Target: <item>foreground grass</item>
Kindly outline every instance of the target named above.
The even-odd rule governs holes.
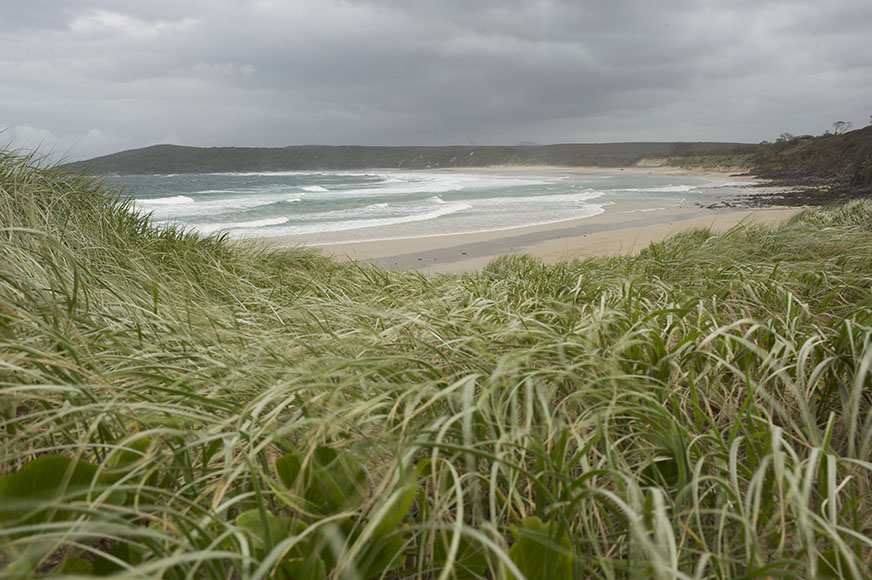
[[[718,236],[699,229],[652,246],[638,256],[545,264],[528,257],[504,257],[472,276],[434,278],[338,263],[303,250],[281,252],[154,228],[96,183],[38,168],[30,161],[4,153],[0,163],[0,485],[0,563],[5,577],[56,575],[185,578],[860,578],[868,575],[872,552],[872,377],[872,206],[863,202],[804,214],[780,229],[743,228]]]

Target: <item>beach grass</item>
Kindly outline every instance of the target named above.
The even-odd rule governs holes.
[[[151,225],[118,193],[97,181],[68,174],[6,151],[0,163],[0,577],[111,576],[122,578],[552,578],[868,578],[872,554],[872,204],[862,202],[805,212],[780,227],[746,226],[719,235],[696,229],[651,246],[637,255],[565,261],[551,267],[530,256],[502,256],[480,272],[438,277],[337,262],[305,249],[275,249]]]

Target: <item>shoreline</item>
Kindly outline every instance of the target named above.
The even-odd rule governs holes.
[[[650,217],[641,212],[607,213],[572,221],[489,232],[346,243],[321,246],[308,246],[336,259],[376,265],[392,269],[415,269],[428,274],[459,273],[482,269],[491,261],[503,255],[528,254],[537,257],[550,264],[566,259],[633,254],[654,243],[691,228],[707,228],[720,233],[742,224],[777,224],[801,212],[805,208],[766,208],[723,211],[700,208],[676,208]],[[627,215],[640,213],[642,217]]]
[[[491,261],[503,255],[530,254],[550,264],[565,259],[635,253],[653,243],[690,228],[710,228],[714,231],[725,231],[741,223],[770,224],[781,222],[800,212],[804,208],[711,207],[695,206],[664,208],[653,208],[641,206],[622,207],[622,211],[608,211],[589,217],[546,224],[491,231],[324,244],[303,244],[335,259],[377,265],[392,269],[413,269],[429,274],[466,272],[483,268]],[[748,175],[737,174],[734,170],[713,171],[659,166],[637,166],[627,167],[498,166],[475,168],[435,168],[422,171],[438,173],[481,173],[511,175],[592,175],[612,173],[741,178],[766,186],[768,182]],[[272,247],[300,247],[298,239],[278,237],[257,240]]]
[[[432,168],[413,170],[425,172],[466,173],[506,174],[522,175],[526,174],[565,175],[593,175],[605,173],[622,173],[630,175],[642,175],[646,174],[667,176],[718,177],[739,177],[765,185],[769,181],[747,173],[751,169],[734,167],[710,168],[696,168],[678,167],[660,164],[642,165],[636,165],[619,167],[599,166],[568,166],[546,165],[507,165],[497,166]],[[399,168],[392,171],[405,171]]]

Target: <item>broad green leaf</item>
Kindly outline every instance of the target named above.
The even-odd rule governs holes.
[[[327,465],[334,461],[339,455],[337,451],[329,447],[320,446],[315,449],[313,453],[313,457],[318,464],[323,465]]]
[[[299,455],[295,454],[288,454],[276,459],[275,466],[278,477],[285,487],[291,489],[293,488],[301,469],[302,461]]]
[[[399,487],[391,499],[391,503],[386,513],[378,523],[374,535],[376,537],[382,537],[388,534],[399,526],[402,521],[406,518],[417,493],[419,488],[415,483],[413,477],[408,477],[406,483]]]
[[[142,437],[122,443],[120,448],[114,449],[109,455],[107,462],[107,469],[106,476],[107,480],[114,482],[119,480],[126,474],[140,465],[147,456],[153,441],[147,437]],[[150,467],[147,476],[143,473],[146,485],[153,486],[158,485],[159,471]]]
[[[109,455],[107,461],[107,465],[110,470],[120,470],[125,471],[133,464],[143,459],[146,455],[149,448],[152,443],[152,439],[145,437],[141,437],[131,441],[129,440],[120,444],[120,448],[114,449]]]
[[[16,472],[0,477],[0,496],[5,497],[32,498],[59,497],[66,492],[88,488],[96,480],[97,466],[81,460],[74,460],[66,456],[56,455],[41,457],[33,460]]]
[[[407,546],[407,538],[405,534],[397,533],[386,538],[374,539],[365,549],[358,562],[358,568],[362,576],[367,580],[383,576],[387,572],[398,567],[403,563],[405,550]]]
[[[649,486],[662,487],[660,486],[673,487],[679,484],[679,467],[678,462],[673,455],[665,455],[668,451],[662,451],[663,455],[658,457],[645,467],[642,473],[642,481]]]
[[[306,554],[289,561],[286,557],[279,566],[280,573],[288,580],[322,580],[327,578],[326,566],[323,559],[318,554]]]
[[[65,575],[92,575],[94,572],[93,564],[87,560],[77,557],[67,557],[62,562],[59,569],[59,573]]]
[[[283,556],[276,569],[276,577],[291,580],[321,580],[326,577],[326,566],[319,552],[318,540],[317,535],[302,539],[287,551]],[[286,517],[280,517],[267,512],[265,517],[273,546],[293,535],[301,534],[307,527],[304,522]],[[260,544],[255,553],[259,557],[263,557],[266,540],[266,532],[264,526],[264,521],[259,510],[253,509],[239,515],[236,520],[237,525],[249,532]]]
[[[312,505],[315,512],[322,514],[331,514],[339,512],[348,507],[357,503],[366,491],[366,473],[357,461],[348,453],[338,454],[334,451],[318,453],[327,448],[319,448],[308,468],[305,497]]]
[[[818,578],[825,579],[832,579],[859,580],[860,576],[854,574],[850,565],[848,558],[839,550],[830,549],[822,552],[817,556]]]
[[[31,515],[19,523],[26,524],[40,522],[67,520],[73,513],[69,510],[47,507],[41,510],[41,504],[52,502],[69,502],[82,499],[87,496],[88,492],[99,488],[99,479],[97,466],[87,462],[59,455],[40,457],[28,463],[17,472],[0,477],[0,521],[9,521]]]
[[[266,545],[267,534],[262,515],[258,509],[251,509],[239,515],[236,519],[236,524],[247,531],[254,537],[260,541],[262,545]],[[265,516],[271,542],[274,544],[289,536],[292,528],[292,519],[285,517],[278,517],[266,511]]]
[[[107,551],[107,554],[134,567],[142,562],[142,555],[139,550],[130,544],[126,543],[118,543]],[[112,560],[98,555],[95,559],[93,565],[93,573],[97,576],[108,576],[124,570],[124,567]]]
[[[522,520],[521,527],[514,530],[516,542],[509,550],[509,557],[528,580],[572,580],[572,544],[565,531],[558,536],[558,525],[555,521],[545,525],[538,517],[527,517]],[[509,572],[508,578],[518,580]]]
[[[307,510],[320,515],[337,513],[357,503],[366,491],[366,473],[357,460],[347,453],[339,453],[327,447],[318,447],[304,466],[302,458],[296,454],[288,454],[276,460],[276,472],[282,483],[290,490],[298,489],[307,503]]]
[[[470,539],[466,535],[461,535],[459,547],[452,565],[452,573],[448,576],[453,580],[470,580],[482,578],[488,566],[486,549],[479,543]],[[441,572],[447,563],[453,533],[449,530],[441,530],[435,540],[433,554],[434,572]]]

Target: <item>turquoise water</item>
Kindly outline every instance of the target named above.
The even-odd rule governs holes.
[[[617,171],[594,174],[462,172],[404,172],[382,171],[354,172],[297,172],[133,176],[111,177],[133,198],[136,210],[149,214],[156,223],[177,224],[206,234],[223,233],[232,238],[287,237],[300,244],[324,244],[500,230],[590,217],[606,211],[659,211],[675,207],[714,204],[748,193],[751,183],[734,179],[648,174],[623,174]]]

